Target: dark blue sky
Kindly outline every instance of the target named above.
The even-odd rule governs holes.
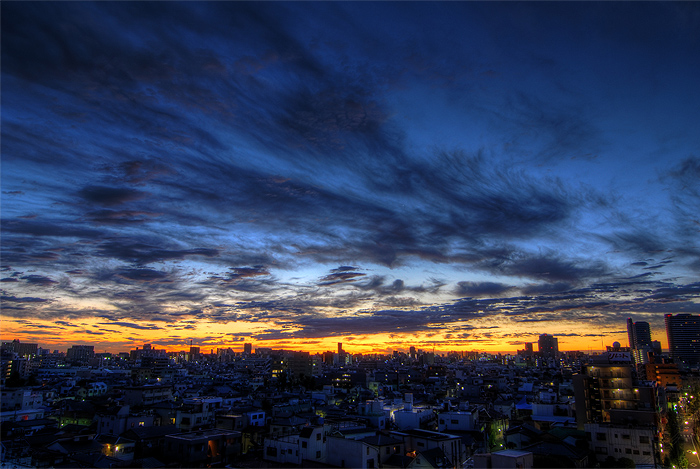
[[[193,339],[207,347],[252,340],[260,345],[301,345],[322,349],[335,340],[357,344],[358,350],[408,345],[512,351],[544,331],[560,335],[562,348],[581,348],[625,340],[625,317],[651,322],[653,338],[665,342],[662,314],[700,311],[700,5],[694,2],[388,2],[148,2],[2,2],[2,312],[5,331],[24,340],[58,344],[65,340],[113,343],[120,347],[151,341],[174,349]]]

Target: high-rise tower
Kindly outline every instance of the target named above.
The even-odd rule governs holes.
[[[674,315],[666,314],[665,319],[666,329],[671,357],[675,363],[684,368],[700,365],[700,315],[680,314]]]
[[[546,358],[556,358],[558,354],[558,339],[551,335],[545,333],[539,336],[538,345],[539,353],[541,357]]]
[[[649,323],[641,321],[633,322],[631,318],[627,318],[627,326],[629,345],[630,349],[640,349],[644,347],[651,347],[652,345],[651,335]]]

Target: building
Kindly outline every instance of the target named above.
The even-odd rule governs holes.
[[[451,467],[457,468],[462,466],[462,462],[466,461],[466,451],[463,443],[460,437],[455,435],[431,431],[416,429],[401,431],[394,431],[390,432],[390,436],[396,439],[403,440],[406,452],[423,452],[435,448],[440,448],[448,460],[452,462]]]
[[[1,406],[0,413],[0,421],[5,422],[28,421],[26,420],[43,419],[45,411],[44,408],[43,396],[41,392],[31,388],[3,388],[0,402]]]
[[[627,318],[627,326],[630,354],[631,352],[634,363],[639,367],[643,365],[654,361],[653,357],[661,354],[660,343],[652,340],[649,323],[640,321],[633,322],[631,318]]]
[[[542,358],[557,358],[558,352],[558,339],[551,335],[545,333],[540,335],[538,342],[538,347],[539,353]]]
[[[484,430],[480,424],[479,413],[475,407],[474,412],[458,411],[440,412],[438,420],[438,431],[442,432],[447,431],[479,431]]]
[[[152,385],[150,386],[141,386],[127,387],[123,388],[124,398],[124,403],[133,406],[142,405],[150,405],[161,402],[172,400],[172,387],[163,385]]]
[[[631,318],[627,318],[627,327],[629,346],[632,349],[639,349],[645,346],[652,347],[652,342],[649,323],[639,321],[633,322]]]
[[[177,463],[182,467],[209,467],[228,464],[240,453],[241,443],[241,433],[236,431],[228,431],[217,429],[210,429],[202,431],[165,435],[165,446],[167,463]]]
[[[313,375],[313,364],[309,352],[295,351],[290,353],[286,360],[287,370],[290,376],[297,378],[304,376],[309,377]]]
[[[648,381],[655,381],[659,386],[666,387],[673,386],[680,387],[682,384],[681,377],[678,366],[673,363],[648,363],[644,365],[645,376]]]
[[[624,457],[633,460],[637,466],[651,467],[662,461],[658,445],[658,434],[655,426],[633,425],[617,425],[592,423],[584,426],[593,451],[596,453],[597,459],[602,461],[611,456],[617,459]]]
[[[505,469],[524,469],[533,468],[534,460],[534,455],[530,452],[514,450],[505,450],[499,452],[478,454],[474,455],[474,469],[481,469],[494,468]]]
[[[680,314],[675,315],[665,314],[665,321],[670,353],[674,362],[683,368],[690,368],[700,366],[700,315]]]
[[[21,343],[17,338],[11,342],[2,342],[2,348],[9,350],[17,354],[19,357],[30,358],[37,355],[38,351],[38,344],[25,343]]]
[[[84,363],[93,358],[95,354],[94,351],[94,346],[82,345],[74,345],[68,349],[66,354],[66,358],[68,361],[79,362]]]
[[[121,406],[114,406],[96,413],[94,419],[97,426],[97,432],[101,435],[107,435],[118,436],[130,429],[137,428],[154,426],[154,415],[145,412],[131,413],[129,404]]]
[[[327,443],[326,450],[326,464],[337,467],[346,467],[360,469],[366,469],[379,467],[380,454],[379,448],[361,440],[340,437],[328,436],[326,439]],[[266,459],[270,457],[266,452]]]
[[[252,353],[252,344],[250,343],[244,343],[244,353],[247,355],[251,355]]]
[[[573,380],[576,406],[576,419],[579,430],[583,430],[585,424],[590,423],[636,424],[640,425],[659,426],[659,415],[656,411],[662,407],[657,388],[639,385],[634,382],[631,364],[613,363],[592,363],[584,366],[581,374],[575,375]]]
[[[302,466],[304,461],[312,461],[318,463],[326,459],[326,429],[322,426],[306,426],[299,431],[301,432],[291,435],[265,438],[263,455],[265,460],[272,461],[280,464],[289,463]]]

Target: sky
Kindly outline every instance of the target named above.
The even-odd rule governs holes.
[[[340,341],[349,352],[366,353],[408,349],[515,351],[545,332],[558,336],[560,350],[597,350],[616,341],[627,346],[626,319],[650,322],[653,338],[667,348],[663,314],[700,313],[700,3],[693,2],[11,2],[1,3],[2,337],[62,350],[74,344],[94,344],[96,351],[125,351],[147,343],[170,350],[185,350],[191,342],[208,352],[217,348],[268,347],[316,351],[333,350]]]

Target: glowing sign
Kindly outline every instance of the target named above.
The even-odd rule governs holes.
[[[608,352],[608,360],[611,361],[618,361],[631,362],[631,356],[629,352]]]

